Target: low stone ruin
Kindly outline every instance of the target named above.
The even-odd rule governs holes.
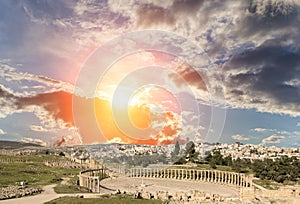
[[[15,186],[7,186],[9,187],[0,188],[0,200],[8,199],[12,198],[16,198],[20,197],[27,196],[35,194],[43,192],[42,191],[42,189],[37,187],[33,187],[27,188],[29,187]]]

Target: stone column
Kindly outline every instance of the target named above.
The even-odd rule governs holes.
[[[242,175],[241,178],[240,183],[241,187],[244,187],[244,176],[246,175]]]
[[[200,180],[203,181],[203,170],[200,170]]]
[[[236,174],[234,172],[233,177],[233,185],[235,185],[236,181]]]
[[[98,188],[98,192],[100,193],[100,179],[98,177],[98,186],[97,184]]]

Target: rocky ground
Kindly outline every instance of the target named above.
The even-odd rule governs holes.
[[[8,199],[13,198],[17,198],[25,196],[37,194],[42,192],[42,189],[37,187],[33,187],[27,188],[29,187],[13,186],[8,186],[10,187],[0,188],[0,200]]]

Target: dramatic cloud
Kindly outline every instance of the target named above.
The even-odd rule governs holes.
[[[295,125],[298,127],[300,127],[300,122]]]
[[[234,135],[230,136],[232,137],[232,139],[236,140],[245,141],[249,140],[249,138],[242,135],[236,134],[238,135]]]
[[[272,135],[268,137],[263,139],[262,142],[262,144],[275,143],[280,143],[281,141],[282,140],[286,137],[284,136]]]
[[[227,92],[227,100],[237,108],[254,108],[262,112],[280,113],[287,114],[294,116],[300,116],[300,87],[285,83],[295,79],[300,78],[300,73],[299,69],[300,63],[300,49],[295,47],[292,45],[284,45],[280,42],[276,40],[270,40],[265,42],[260,46],[256,48],[246,50],[234,56],[225,64],[224,69],[226,70],[227,80],[226,86]]]
[[[298,29],[299,19],[299,6],[292,0],[276,0],[272,1],[256,0],[248,0],[249,4],[245,4],[245,8],[246,10],[245,14],[240,23],[239,30],[241,34],[245,37],[249,37],[265,35],[265,33],[269,33],[270,29],[274,34],[285,32],[292,32],[296,30],[294,28]]]
[[[57,92],[55,92],[49,93],[39,94],[35,96],[19,98],[18,102],[17,103],[18,107],[23,108],[27,106],[36,105],[44,108],[55,120],[59,120],[59,119],[63,120],[66,124],[71,125],[73,125],[72,106],[72,99],[73,95],[69,93],[61,91]]]
[[[185,85],[182,83],[186,83],[188,85],[193,86],[197,89],[204,91],[207,91],[207,89],[206,85],[199,72],[189,65],[185,63],[182,63],[177,66],[175,70],[177,72],[175,73],[171,73],[169,76],[176,84],[179,87]]]

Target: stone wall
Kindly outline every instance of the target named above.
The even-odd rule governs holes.
[[[40,188],[36,187],[26,188],[28,187],[12,186],[8,186],[10,187],[0,188],[0,200],[8,199],[12,198],[16,198],[26,196],[35,194],[43,192],[42,191]]]

